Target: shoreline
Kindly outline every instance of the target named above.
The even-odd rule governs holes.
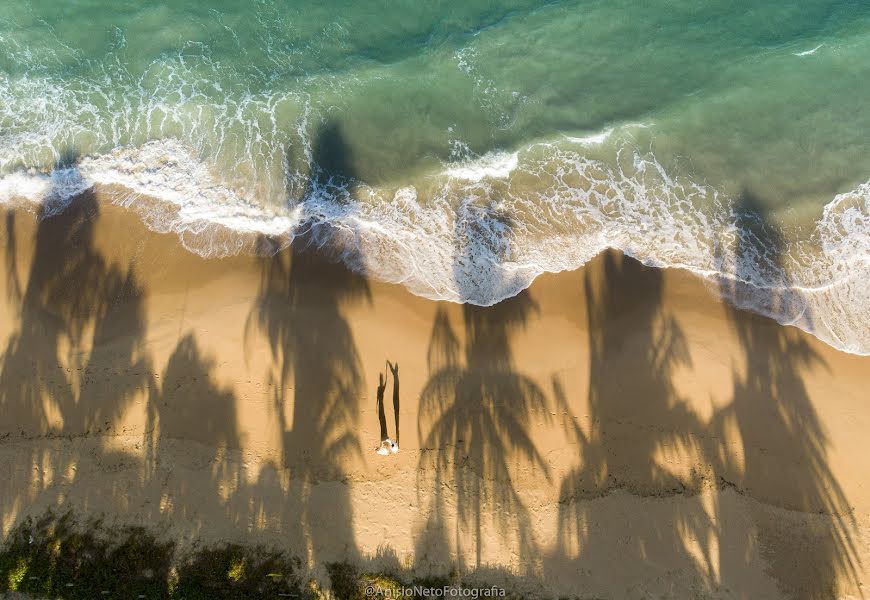
[[[860,231],[870,183],[832,197],[812,223],[780,229],[778,221],[751,192],[720,204],[715,189],[699,188],[684,198],[690,204],[705,195],[712,196],[710,211],[687,210],[675,199],[690,182],[679,181],[648,188],[651,206],[644,208],[637,199],[621,201],[619,218],[598,215],[612,210],[599,192],[583,192],[583,181],[621,196],[640,184],[624,174],[615,180],[595,178],[579,170],[577,194],[552,208],[569,220],[570,234],[561,234],[563,223],[540,221],[524,212],[531,207],[523,175],[483,182],[446,181],[441,192],[504,194],[510,199],[496,206],[477,206],[439,221],[445,207],[423,203],[419,213],[406,207],[417,206],[416,187],[398,189],[391,201],[386,195],[374,204],[353,200],[352,188],[314,179],[308,185],[326,191],[290,212],[271,210],[234,195],[229,203],[215,195],[220,183],[176,141],[164,149],[158,144],[145,147],[142,163],[129,157],[116,157],[124,166],[111,166],[111,155],[87,158],[58,177],[42,175],[41,183],[29,191],[29,200],[58,209],[68,201],[67,195],[87,190],[134,212],[155,232],[176,234],[186,249],[205,258],[222,258],[243,254],[257,254],[262,239],[279,249],[290,244],[301,226],[330,232],[317,242],[333,245],[351,269],[391,283],[400,283],[416,295],[429,299],[489,306],[520,293],[542,274],[576,270],[611,248],[657,268],[682,269],[708,280],[732,304],[804,330],[837,349],[861,356],[870,356],[870,331],[861,317],[870,297],[860,284],[866,267]],[[545,242],[523,233],[527,227],[553,231]],[[20,184],[0,193],[0,197],[25,196],[27,186]],[[155,180],[138,180],[141,170],[162,172]],[[792,238],[790,233],[802,229],[813,233]],[[187,184],[189,180],[204,182],[202,190]],[[337,201],[322,202],[323,195],[336,195]],[[180,163],[196,163],[189,169],[180,168]],[[655,216],[674,213],[668,220]]]
[[[53,507],[104,515],[108,523],[146,525],[182,544],[252,541],[286,549],[321,579],[328,561],[402,565],[417,574],[475,571],[524,594],[625,596],[633,591],[698,593],[723,598],[848,596],[866,586],[870,549],[870,489],[865,489],[870,358],[840,352],[801,330],[731,307],[688,272],[647,267],[610,250],[576,271],[540,275],[528,289],[489,308],[425,300],[396,285],[370,280],[297,245],[272,257],[238,256],[208,260],[185,251],[176,235],[150,232],[133,212],[101,201],[100,193],[84,195],[62,215],[36,223],[32,213],[4,211],[6,275],[1,296],[0,476],[11,483],[0,494],[3,537],[26,517]],[[401,365],[401,450],[395,457],[378,457],[377,380],[387,358]],[[394,429],[388,386],[388,427]]]

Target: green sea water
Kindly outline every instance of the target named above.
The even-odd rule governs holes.
[[[870,3],[855,1],[772,2],[467,0],[463,2],[358,1],[282,2],[175,1],[31,0],[0,5],[0,196],[51,199],[96,183],[128,189],[117,201],[137,208],[143,196],[160,199],[173,207],[142,215],[153,227],[184,233],[192,250],[217,255],[246,249],[232,231],[290,238],[301,225],[317,222],[339,232],[350,265],[429,297],[488,304],[518,292],[540,273],[578,267],[605,247],[617,247],[652,265],[684,267],[743,286],[731,300],[806,329],[840,348],[870,353],[870,329],[861,316],[870,304],[870,78]]]

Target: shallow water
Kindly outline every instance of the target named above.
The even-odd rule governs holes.
[[[870,300],[870,99],[870,4],[813,0],[790,7],[776,3],[466,1],[449,3],[321,1],[317,3],[123,2],[38,0],[0,6],[0,199],[29,198],[57,211],[78,190],[104,183],[156,229],[177,231],[192,251],[216,255],[251,250],[251,235],[267,235],[287,242],[299,228],[317,227],[321,241],[341,244],[351,265],[428,297],[488,305],[520,291],[542,272],[576,268],[606,247],[617,247],[651,265],[686,267],[705,276],[733,302],[810,331],[834,346],[856,353],[870,353],[870,327],[864,319]]]

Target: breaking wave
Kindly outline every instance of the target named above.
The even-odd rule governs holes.
[[[230,186],[188,146],[170,138],[78,159],[74,165],[48,171],[18,170],[0,177],[0,202],[22,199],[43,204],[43,215],[55,214],[83,191],[98,185],[115,203],[137,210],[152,229],[178,234],[187,248],[203,256],[220,256],[253,250],[256,238],[267,237],[283,248],[301,231],[315,231],[317,242],[339,248],[349,266],[385,281],[400,283],[416,294],[433,299],[489,305],[521,292],[541,273],[576,269],[607,248],[618,249],[648,265],[687,269],[705,278],[731,303],[812,333],[834,347],[856,354],[870,354],[870,326],[865,318],[870,299],[870,181],[828,202],[813,234],[802,241],[790,241],[739,199],[722,198],[715,188],[669,174],[652,156],[625,145],[617,147],[615,161],[594,160],[577,151],[577,143],[537,143],[515,153],[492,154],[460,161],[401,186],[376,188],[359,181],[337,183],[309,178],[304,196],[273,207],[257,201],[255,193]]]

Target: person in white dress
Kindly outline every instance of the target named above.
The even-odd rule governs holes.
[[[399,439],[399,393],[398,364],[394,365],[387,360],[387,366],[393,376],[393,405],[395,414],[396,432],[396,441],[392,440],[388,435],[384,403],[385,390],[387,383],[384,373],[379,373],[379,383],[376,396],[380,433],[380,445],[374,450],[378,454],[384,456],[398,453],[399,449],[398,441]]]

